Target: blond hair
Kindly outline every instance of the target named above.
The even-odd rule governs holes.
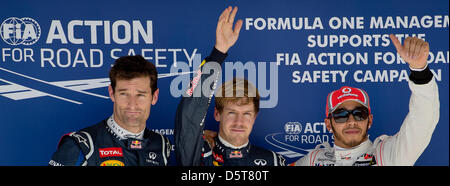
[[[260,97],[259,93],[255,86],[247,80],[239,78],[234,78],[234,79],[226,82],[221,85],[218,89],[216,93],[215,102],[215,108],[221,113],[226,103],[234,103],[240,105],[245,105],[253,103],[255,112],[258,113],[259,109]]]

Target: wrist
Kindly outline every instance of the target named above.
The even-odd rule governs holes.
[[[228,47],[221,45],[217,45],[217,43],[214,47],[218,50],[224,54],[226,54],[229,48],[230,47]]]
[[[413,71],[421,71],[425,70],[428,66],[428,64],[424,64],[426,65],[421,68],[415,68],[411,66],[409,66],[410,70]]]
[[[228,54],[226,53],[224,53],[216,48],[217,47],[213,47],[213,49],[210,54],[205,60],[208,61],[213,61],[217,62],[221,64],[224,61]]]
[[[429,70],[429,66],[425,66],[427,67],[425,69],[420,71],[416,71],[411,69],[411,72],[409,78],[412,81],[416,84],[426,84],[432,80],[433,76],[433,75],[430,69]]]

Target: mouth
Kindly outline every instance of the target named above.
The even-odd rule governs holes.
[[[237,133],[243,133],[246,131],[244,129],[232,128],[231,131]]]
[[[141,112],[139,111],[126,111],[125,113],[128,115],[135,116],[136,115],[140,115]]]
[[[345,130],[344,133],[347,134],[351,135],[354,134],[359,134],[361,130],[359,129],[347,129],[349,130]]]

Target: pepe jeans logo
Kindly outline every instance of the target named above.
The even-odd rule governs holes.
[[[41,33],[41,29],[38,23],[34,19],[26,17],[23,18],[11,17],[2,22],[0,29],[0,35],[4,42],[10,45],[32,45],[38,41],[40,37]]]

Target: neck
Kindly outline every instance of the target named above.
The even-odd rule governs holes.
[[[114,115],[108,119],[107,123],[109,127],[120,139],[134,138],[139,139],[143,139],[143,135],[145,127],[145,124],[142,129],[137,127],[133,129],[135,130],[131,130],[128,128],[124,127],[117,122],[118,121],[114,119]]]
[[[130,125],[124,124],[124,123],[119,117],[118,118],[114,112],[113,117],[113,119],[115,123],[121,127],[123,129],[124,129],[129,132],[134,133],[136,134],[141,132],[145,129],[146,125],[145,123],[143,124],[136,124]]]
[[[351,146],[349,146],[337,144],[335,142],[335,145],[334,145],[336,149],[341,151],[345,150],[349,150],[357,148],[362,144],[368,140],[368,137],[365,138],[361,141],[362,142],[354,146],[349,147]]]
[[[226,140],[225,139],[221,137],[220,132],[218,136],[218,137],[221,143],[225,145],[227,147],[229,147],[235,149],[240,149],[248,145],[248,138],[246,142],[236,143],[231,143]]]

